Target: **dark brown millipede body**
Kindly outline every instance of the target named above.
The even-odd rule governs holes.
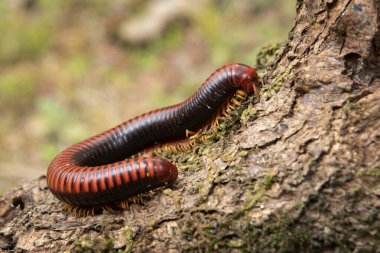
[[[248,93],[252,91],[257,95],[256,86],[258,79],[256,72],[249,66],[242,64],[229,64],[218,69],[206,80],[193,96],[178,104],[149,112],[127,121],[109,130],[71,146],[59,154],[50,164],[47,171],[48,186],[52,193],[60,200],[73,205],[87,206],[109,204],[116,203],[125,200],[129,197],[161,186],[173,184],[178,174],[176,166],[164,159],[148,157],[125,159],[143,150],[157,145],[186,139],[186,131],[197,132],[210,124],[219,115],[226,104],[239,89]]]

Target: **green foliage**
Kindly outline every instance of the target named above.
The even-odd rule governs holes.
[[[175,23],[170,26],[166,30],[163,35],[152,41],[146,45],[142,47],[126,47],[125,52],[129,60],[132,61],[134,69],[138,70],[142,68],[146,70],[148,68],[154,68],[160,65],[162,55],[178,47],[181,43],[183,39],[183,28],[180,23]]]
[[[48,18],[34,17],[30,17],[21,11],[7,11],[4,2],[0,2],[0,33],[2,36],[0,46],[0,63],[3,62],[16,61],[25,58],[35,57],[48,50],[51,43],[51,39],[54,32],[51,25],[51,20]]]
[[[67,58],[65,63],[64,66],[65,71],[71,76],[76,77],[80,77],[84,75],[88,70],[89,66],[89,59],[86,55],[82,54],[76,54],[69,57]]]
[[[32,100],[36,93],[35,78],[33,71],[28,64],[27,66],[21,66],[18,68],[10,69],[0,74],[0,108],[4,111],[7,107],[11,107],[18,113],[22,113],[23,108],[32,106]]]
[[[256,0],[255,3],[255,11],[258,12],[262,11],[269,8],[273,8],[273,4],[274,5],[276,0]]]
[[[212,4],[208,4],[206,8],[192,16],[192,20],[195,31],[201,35],[207,44],[208,51],[210,49],[211,62],[215,65],[221,65],[233,61],[244,62],[249,63],[252,59],[253,54],[251,54],[241,49],[241,44],[247,37],[247,27],[236,26],[233,21],[237,19],[237,15],[220,8]],[[228,35],[225,33],[228,29]],[[227,6],[227,8],[231,6]]]
[[[39,114],[44,116],[40,118],[39,117],[37,123],[38,125],[47,129],[56,129],[63,125],[66,117],[68,113],[61,105],[61,104],[51,98],[47,97],[38,97],[36,105],[36,109]],[[56,155],[59,150],[58,145],[54,142],[47,142],[39,146],[39,152],[43,160],[47,163]]]
[[[36,112],[42,117],[37,117],[35,125],[36,123],[43,133],[47,133],[55,141],[51,142],[46,142],[39,145],[39,153],[43,160],[47,163],[56,155],[61,148],[56,144],[60,140],[57,135],[56,129],[64,128],[63,131],[63,137],[69,142],[74,142],[81,139],[85,138],[86,134],[86,130],[84,128],[82,123],[75,116],[77,112],[70,111],[69,108],[66,107],[58,100],[48,96],[42,97],[41,95],[36,101]]]

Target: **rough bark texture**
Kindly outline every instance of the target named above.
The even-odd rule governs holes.
[[[380,106],[380,42],[379,1],[371,0],[298,0],[296,21],[286,44],[269,65],[263,66],[264,55],[258,65],[263,74],[262,100],[252,105],[252,98],[247,100],[239,116],[240,122],[222,124],[215,142],[201,145],[188,153],[172,156],[181,169],[178,181],[172,189],[145,197],[143,204],[132,204],[129,210],[81,218],[77,218],[64,211],[62,204],[48,192],[44,178],[33,181],[4,195],[0,200],[0,250],[54,251],[75,250],[80,252],[119,249],[138,252],[217,251],[250,252],[277,251],[284,252],[305,251],[380,252]]]

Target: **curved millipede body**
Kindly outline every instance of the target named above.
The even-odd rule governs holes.
[[[137,194],[172,183],[176,180],[178,173],[176,166],[169,162],[160,158],[142,157],[125,159],[143,150],[158,145],[186,139],[187,131],[197,132],[210,125],[215,118],[220,115],[225,106],[238,90],[242,90],[248,93],[254,91],[257,97],[256,85],[258,81],[257,75],[253,68],[243,64],[229,64],[215,71],[203,84],[194,95],[183,102],[178,104],[149,112],[127,121],[109,130],[71,146],[59,154],[50,164],[47,171],[48,186],[52,193],[60,200],[73,205],[87,206],[117,203]]]

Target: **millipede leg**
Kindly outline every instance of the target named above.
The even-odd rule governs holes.
[[[228,102],[227,109],[234,110],[235,108],[229,103]]]
[[[82,217],[89,216],[89,215],[93,216],[96,214],[98,214],[98,209],[97,211],[96,207],[88,206],[78,206],[65,203],[65,208],[69,213],[74,215],[77,217]]]
[[[241,103],[237,100],[234,98],[231,100],[232,103],[238,106],[241,106]]]
[[[260,99],[260,96],[257,90],[257,88],[255,84],[253,84],[254,95],[259,99]]]
[[[206,142],[209,140],[208,136],[202,136],[201,139],[201,141],[205,143]]]
[[[114,208],[111,206],[109,205],[105,205],[101,208],[104,208],[102,209],[110,212],[114,212]]]
[[[129,198],[130,202],[131,202],[138,205],[142,205],[144,201],[143,200],[143,199],[141,195],[135,195],[137,196],[133,196]]]
[[[119,204],[119,207],[123,209],[129,209],[129,204],[128,200],[123,200],[125,201],[121,201]]]
[[[220,122],[218,121],[220,121],[219,117],[217,117],[212,124],[212,125],[211,129],[213,133],[216,133],[218,129],[219,124]]]
[[[232,120],[232,118],[229,114],[230,111],[226,110],[224,111],[222,112],[224,113],[222,113],[224,117],[229,118],[227,119]]]
[[[184,152],[185,152],[190,149],[196,144],[196,140],[195,140],[192,135],[190,138],[185,140],[169,143],[163,145],[156,149],[167,153]]]
[[[197,132],[186,129],[186,138],[190,138],[189,137],[194,135],[198,133]]]
[[[238,90],[236,94],[236,97],[240,99],[244,99],[244,97],[248,94],[246,92],[242,90]]]

